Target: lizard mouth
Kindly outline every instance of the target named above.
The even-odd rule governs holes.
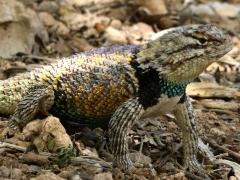
[[[226,47],[227,46],[223,46],[220,50],[217,50],[217,51],[213,53],[209,53],[209,56],[215,58],[220,58],[231,51],[233,48],[233,44],[229,42],[230,43],[226,43],[230,45]]]

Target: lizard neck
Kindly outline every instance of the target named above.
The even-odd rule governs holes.
[[[139,95],[140,102],[143,106],[145,109],[152,106],[156,105],[158,103],[158,99],[163,96],[172,97],[184,95],[186,87],[192,80],[187,80],[178,82],[174,82],[170,81],[165,78],[155,69],[151,68],[145,69],[143,70],[136,61],[132,61],[131,65],[132,65],[136,72],[135,74],[139,82],[138,97]]]

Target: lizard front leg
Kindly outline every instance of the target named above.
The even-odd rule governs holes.
[[[129,127],[130,129],[134,122],[140,118],[144,111],[142,106],[139,102],[137,98],[133,98],[135,99],[130,99],[117,109],[116,111],[113,115],[110,121],[109,126],[109,133],[110,147],[112,151],[114,156],[113,167],[117,167],[124,170],[125,171],[130,170],[133,168],[133,164],[130,159],[128,153],[129,153],[127,141],[127,131]]]
[[[182,132],[183,149],[184,155],[184,165],[186,169],[187,167],[190,171],[194,171],[197,172],[203,170],[200,165],[196,158],[198,150],[198,149],[203,153],[209,157],[210,159],[214,156],[211,152],[198,136],[195,119],[195,114],[191,103],[189,98],[185,94],[181,99],[179,103],[177,105],[174,111],[175,117],[176,115],[176,124],[181,128]]]
[[[9,122],[9,127],[12,128],[16,126],[23,127],[34,118],[34,117],[37,113],[41,113],[45,115],[48,115],[49,110],[52,106],[54,102],[54,90],[50,89],[48,85],[42,84],[36,84],[28,89],[23,97],[19,103],[18,103],[14,113]]]

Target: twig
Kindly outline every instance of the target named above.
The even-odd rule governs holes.
[[[232,168],[233,168],[234,173],[237,179],[240,179],[240,165],[234,162],[228,160],[222,159],[218,159],[213,162],[216,164],[222,164],[230,166]]]
[[[102,13],[105,12],[109,12],[107,11],[111,9],[109,8],[113,8],[126,7],[128,4],[130,7],[131,3],[129,1],[126,5],[126,3],[122,3],[121,1],[111,1],[113,2],[99,3],[90,3],[80,6],[79,9],[86,10],[92,13],[102,11]]]
[[[88,164],[92,165],[96,164],[100,164],[102,167],[110,169],[112,168],[112,164],[104,161],[102,160],[94,160],[89,158],[91,157],[84,157],[86,156],[80,157],[81,156],[77,157],[72,157],[70,160],[70,164],[76,165],[83,164]],[[57,159],[57,155],[55,154],[53,154],[44,152],[42,153],[37,154],[31,153],[30,152],[28,156],[26,153],[23,157],[23,160],[27,162],[33,162],[42,161],[38,163],[40,164],[45,164],[49,161],[46,160],[50,157],[56,157]],[[9,143],[4,142],[0,142],[0,148],[7,148],[14,149],[18,150],[22,152],[26,152],[26,148],[24,147],[23,147]]]
[[[210,144],[210,146],[214,147],[215,148],[219,149],[219,150],[229,154],[229,156],[236,160],[239,164],[240,162],[240,154],[229,149],[219,145],[220,144],[215,143],[217,142],[211,139],[205,138],[204,137],[204,141],[205,141]]]
[[[72,157],[70,163],[74,165],[77,165],[85,163],[93,165],[95,164],[99,164],[104,167],[107,168],[111,169],[112,167],[111,163],[105,162],[106,161],[101,161],[90,159],[89,159],[82,157],[78,156],[80,157]]]
[[[187,171],[185,171],[185,173],[186,177],[191,179],[194,180],[203,180],[203,177],[199,176],[196,175]],[[204,180],[206,178],[207,179],[209,178],[205,177],[204,176]]]
[[[0,141],[0,148],[6,148],[15,149],[19,151],[25,152],[26,150],[26,148],[21,146],[15,145],[13,144]]]
[[[28,54],[24,54],[22,57],[28,58],[41,60],[52,63],[53,62],[57,61],[58,58],[51,58],[45,57],[34,55]]]

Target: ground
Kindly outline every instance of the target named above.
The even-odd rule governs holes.
[[[150,39],[158,32],[164,29],[181,25],[201,23],[213,23],[225,29],[232,37],[234,44],[234,49],[217,63],[210,65],[207,69],[195,82],[188,86],[187,93],[191,98],[196,111],[199,134],[215,155],[230,161],[213,166],[199,155],[199,159],[204,165],[210,179],[235,179],[240,178],[239,166],[233,162],[240,164],[240,26],[240,0],[217,1],[203,0],[199,1],[151,0],[147,1],[139,0],[124,1],[120,0],[61,0],[40,0],[36,1],[26,0],[3,0],[0,4],[1,13],[0,20],[0,79],[6,79],[18,73],[25,72],[49,63],[56,61],[56,57],[63,57],[97,47],[108,46],[115,44],[141,44]],[[111,164],[112,156],[108,151],[106,132],[102,128],[90,129],[86,127],[78,127],[74,129],[61,125],[59,119],[51,116],[41,121],[36,120],[27,125],[22,132],[17,134],[12,138],[0,143],[0,179],[112,179],[122,179],[126,176],[130,179],[203,179],[198,175],[183,171],[182,164],[181,134],[174,122],[174,115],[169,114],[155,119],[143,119],[134,126],[129,132],[129,146],[132,158],[137,168],[135,174],[124,175],[121,171],[115,170],[112,178]],[[78,157],[72,158],[69,162],[64,162],[65,156],[58,151],[63,147],[70,151],[64,154],[70,155],[77,153]],[[0,128],[4,132],[9,117],[1,117]],[[77,152],[67,149],[68,145],[76,147]]]

